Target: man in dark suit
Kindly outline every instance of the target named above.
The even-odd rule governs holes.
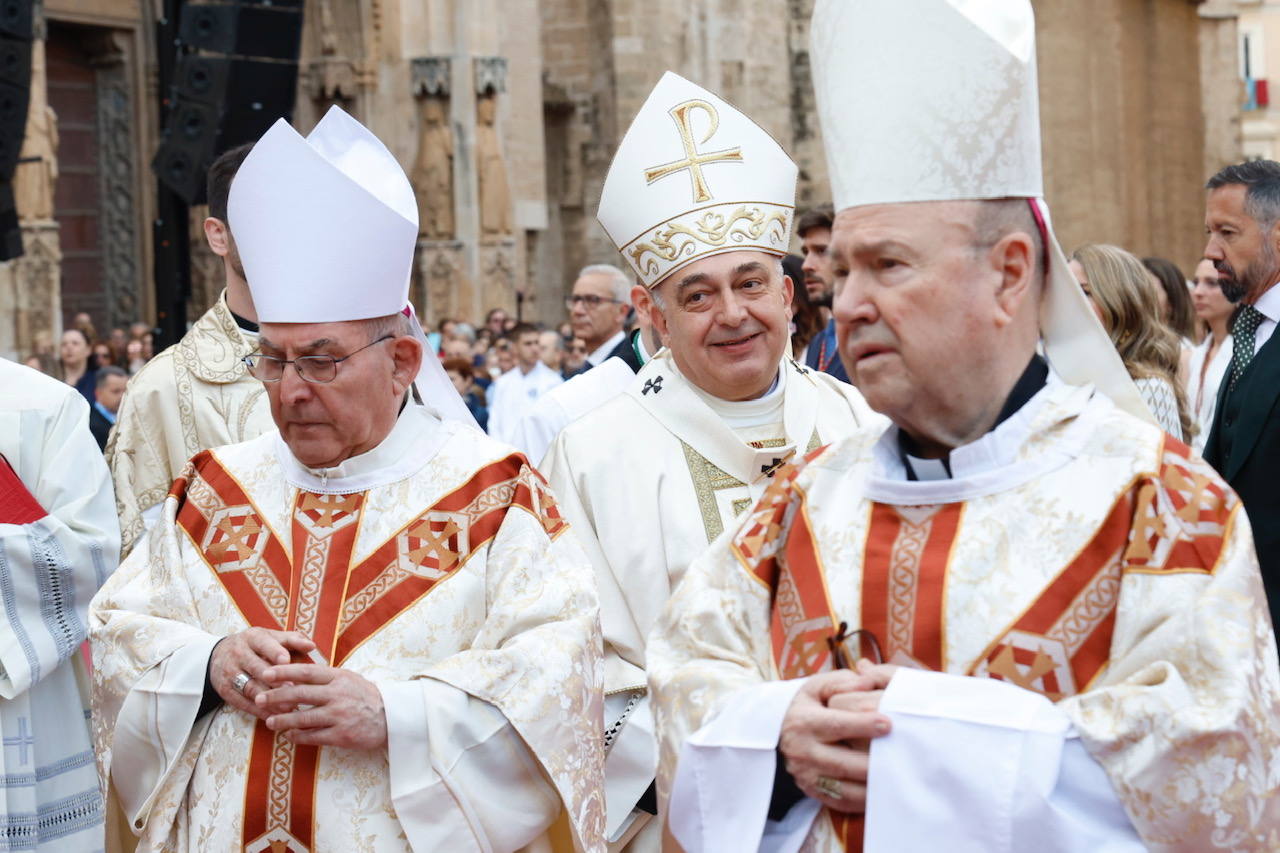
[[[89,426],[101,450],[105,449],[111,429],[115,423],[120,404],[128,379],[128,374],[119,367],[107,366],[97,370],[95,390],[95,401],[90,408]]]
[[[1214,421],[1203,455],[1240,495],[1251,524],[1271,610],[1273,625],[1280,625],[1280,377],[1280,335],[1274,334],[1280,314],[1280,213],[1280,162],[1261,160],[1227,167],[1209,179],[1205,227],[1210,235],[1204,256],[1212,261],[1220,274],[1220,287],[1229,300],[1240,303],[1232,320],[1233,358],[1221,385]]]

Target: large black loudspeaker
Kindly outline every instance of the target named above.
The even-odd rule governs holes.
[[[302,0],[266,2],[200,2],[190,0],[183,4],[178,29],[179,52],[172,76],[164,138],[153,165],[159,178],[190,205],[203,202],[205,174],[210,163],[222,151],[258,138],[280,117],[291,119],[297,82],[297,62],[301,38]]]
[[[8,260],[20,256],[23,250],[12,184],[24,136],[30,96],[33,0],[0,0],[0,260]]]

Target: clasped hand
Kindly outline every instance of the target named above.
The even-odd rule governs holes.
[[[897,667],[873,664],[862,659],[855,670],[840,670],[811,677],[800,689],[784,717],[778,744],[787,768],[803,793],[835,811],[860,815],[865,811],[870,740],[889,733],[891,726],[888,717],[878,712],[879,702]]]
[[[316,644],[300,633],[251,628],[223,639],[215,648],[210,663],[210,678],[214,688],[227,704],[265,721],[268,727],[294,743],[355,749],[375,749],[385,747],[387,740],[386,720],[381,693],[373,683],[349,670],[319,664],[291,662],[291,652],[310,653]],[[242,672],[251,678],[242,691],[235,688],[233,679]]]

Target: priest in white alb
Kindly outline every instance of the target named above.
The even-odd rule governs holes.
[[[4,775],[0,806],[0,849],[62,853],[91,853],[104,847],[104,809],[86,716],[89,704],[83,647],[89,600],[117,565],[120,539],[109,472],[88,426],[89,406],[72,387],[25,367],[0,358],[0,595],[6,615],[0,626],[0,765]]]
[[[95,656],[94,725],[100,762],[145,850],[345,851],[598,850],[602,833],[599,627],[591,570],[544,480],[517,454],[480,433],[434,358],[406,301],[417,226],[414,192],[389,151],[361,125],[334,107],[305,140],[281,120],[258,141],[232,183],[229,212],[261,325],[260,352],[247,357],[252,373],[264,383],[277,429],[253,440],[197,454],[170,491],[162,517],[92,603],[91,636]]]
[[[802,367],[787,356],[792,282],[782,274],[780,259],[789,247],[797,168],[775,141],[750,119],[717,96],[670,72],[654,88],[621,142],[603,187],[599,218],[640,282],[633,290],[633,304],[648,316],[665,346],[638,372],[625,391],[563,429],[541,464],[597,571],[605,643],[606,833],[612,849],[658,850],[661,826],[648,818],[655,808],[653,785],[657,756],[646,686],[645,638],[691,561],[761,495],[783,463],[878,420],[853,387]]]
[[[818,0],[811,28],[814,77],[836,208],[831,250],[839,284],[833,306],[842,360],[871,405],[893,421],[886,429],[849,435],[783,472],[748,516],[690,568],[649,639],[649,676],[661,745],[660,793],[673,837],[687,853],[733,850],[894,853],[940,849],[983,851],[1272,851],[1280,849],[1280,670],[1249,524],[1236,495],[1204,461],[1155,425],[1066,266],[1043,205],[1033,17],[1030,0]]]

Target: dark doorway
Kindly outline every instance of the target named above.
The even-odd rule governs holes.
[[[96,71],[91,62],[87,47],[94,30],[50,21],[46,47],[49,103],[56,115],[59,138],[58,159],[59,172],[54,200],[62,254],[61,275],[62,312],[64,327],[69,326],[74,315],[83,311],[90,315],[100,336],[109,332],[109,302],[104,270],[100,220],[102,208],[97,111]]]

